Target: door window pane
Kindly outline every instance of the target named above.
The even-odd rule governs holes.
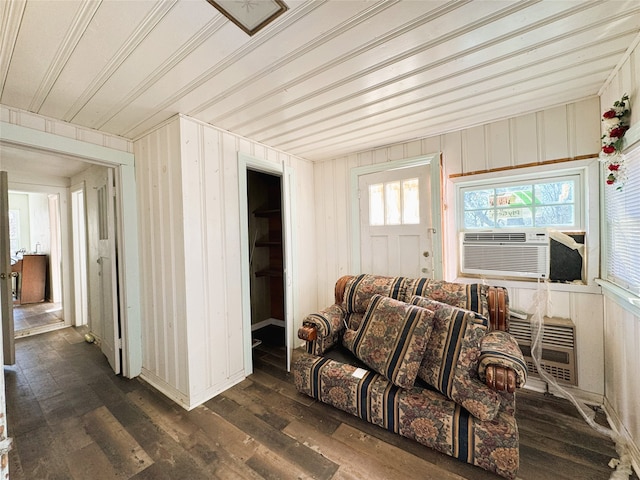
[[[403,207],[403,224],[420,224],[419,197],[419,180],[417,177],[412,179],[404,180],[402,183]]]
[[[384,195],[383,184],[369,185],[369,221],[370,225],[375,226],[384,225]]]
[[[400,181],[387,183],[385,185],[385,199],[386,215],[385,217],[387,225],[399,225],[401,222],[401,206]]]

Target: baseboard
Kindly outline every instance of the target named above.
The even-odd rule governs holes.
[[[634,441],[630,434],[624,425],[613,407],[605,396],[603,407],[610,425],[625,441],[628,447],[629,453],[631,457],[632,466],[637,476],[640,477],[640,448]]]
[[[561,385],[565,390],[579,400],[588,404],[595,405],[602,405],[604,400],[603,395],[582,390],[573,386],[565,385]],[[564,395],[552,386],[547,387],[547,383],[541,379],[529,377],[524,388],[533,391],[545,393],[549,393],[555,396],[564,398]]]
[[[251,328],[252,332],[262,328],[273,325],[285,328],[285,324],[284,320],[281,320],[273,318],[270,318],[265,320],[252,324]]]
[[[151,386],[182,407],[187,410],[191,409],[189,405],[189,396],[172,386],[152,372],[143,367],[141,371],[140,378]]]

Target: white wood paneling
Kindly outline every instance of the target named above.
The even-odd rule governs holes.
[[[89,1],[73,0],[61,2],[11,0],[0,6],[0,103],[136,140],[179,112],[237,134],[308,159],[325,160],[393,144],[403,144],[399,156],[417,156],[417,140],[488,124],[493,135],[504,134],[495,123],[528,113],[538,112],[596,96],[640,31],[640,8],[637,1],[594,2],[386,1],[287,0],[288,11],[253,37],[245,34],[204,0]],[[574,144],[549,143],[547,152],[539,152],[541,158],[572,156]],[[619,69],[618,88],[627,89],[634,85],[630,63]],[[513,157],[502,147],[490,153],[503,165],[512,165]],[[579,129],[578,117],[569,116],[565,127]]]
[[[296,189],[297,217],[292,224],[298,229],[294,266],[297,270],[294,298],[302,299],[293,305],[296,332],[301,323],[301,313],[296,309],[304,307],[306,314],[317,307],[316,297],[307,292],[315,290],[315,264],[308,260],[297,265],[298,259],[316,259],[312,224],[313,188],[304,188],[313,184],[313,170],[310,163],[184,116],[179,116],[135,142],[140,200],[140,223],[142,250],[144,328],[143,335],[145,345],[144,378],[189,410],[246,377],[248,367],[244,362],[244,338],[242,306],[239,198],[237,154],[241,152],[296,169],[296,179],[301,183]]]
[[[629,302],[626,298],[619,298],[612,294],[607,293],[604,303],[605,385],[605,404],[615,426],[629,444],[636,473],[640,474],[640,389],[640,383],[637,379],[637,373],[640,368],[640,318],[624,306]],[[634,107],[640,94],[640,35],[632,48],[601,90],[601,110],[607,109],[626,93],[630,96],[632,104],[630,122],[631,128],[627,135],[628,138],[632,131],[637,132],[640,127],[640,108]],[[637,133],[630,141],[638,142]]]

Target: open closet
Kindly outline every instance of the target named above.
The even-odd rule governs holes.
[[[254,351],[261,346],[273,351],[285,350],[286,329],[285,322],[285,312],[283,244],[282,197],[282,177],[262,172],[247,170],[247,203],[249,215],[248,220],[251,305],[251,326]]]

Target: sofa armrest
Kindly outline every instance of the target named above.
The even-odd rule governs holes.
[[[324,309],[319,312],[307,315],[303,320],[303,325],[298,331],[298,337],[307,342],[307,352],[318,355],[322,355],[327,350],[336,344],[345,329],[345,313],[340,305],[336,304]]]
[[[480,380],[485,382],[490,387],[497,390],[505,390],[512,393],[526,383],[527,375],[527,367],[522,353],[515,338],[507,332],[499,331],[493,331],[486,334],[481,341],[481,351],[478,368],[478,373]]]

